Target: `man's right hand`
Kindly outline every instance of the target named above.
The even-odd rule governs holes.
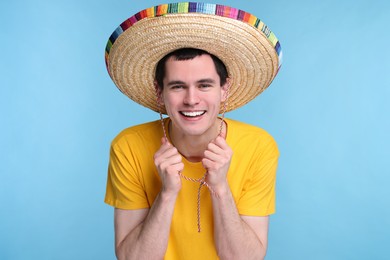
[[[168,141],[164,136],[161,141],[161,146],[154,156],[154,162],[156,166],[160,176],[162,183],[162,192],[170,193],[176,195],[180,191],[181,187],[181,179],[179,173],[184,170],[184,165],[182,161],[182,157],[179,153],[177,149],[171,144]]]
[[[181,179],[179,172],[183,170],[184,166],[182,158],[177,149],[164,138],[161,140],[161,146],[154,156],[154,161],[162,182],[162,190],[157,196],[150,208],[131,210],[127,210],[116,208],[115,213],[116,254],[118,259],[163,259],[167,249],[168,242],[173,214],[178,193],[181,188]]]

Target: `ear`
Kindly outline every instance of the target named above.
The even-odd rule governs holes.
[[[222,87],[221,85],[221,102],[225,102],[228,98],[231,82],[230,78],[227,78],[225,83]]]
[[[154,81],[154,85],[156,93],[157,101],[158,104],[160,105],[164,105],[163,94],[162,95],[162,90],[159,86],[157,82],[158,81]]]

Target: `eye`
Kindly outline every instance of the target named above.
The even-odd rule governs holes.
[[[212,87],[212,85],[210,84],[200,84],[199,87],[200,89],[207,90],[207,89]]]
[[[178,90],[183,89],[186,87],[183,85],[173,85],[169,88],[173,90]]]

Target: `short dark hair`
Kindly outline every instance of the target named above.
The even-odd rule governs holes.
[[[228,73],[226,67],[222,61],[218,57],[203,50],[194,48],[181,48],[167,54],[157,63],[155,75],[155,80],[158,86],[162,91],[163,87],[163,80],[165,76],[166,69],[165,66],[166,62],[170,57],[174,57],[178,61],[186,60],[190,60],[198,56],[205,55],[210,55],[215,65],[216,71],[219,76],[220,80],[220,85],[222,86],[225,84],[228,77]]]

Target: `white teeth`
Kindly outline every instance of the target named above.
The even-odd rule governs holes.
[[[196,111],[192,112],[180,112],[185,116],[190,117],[194,117],[199,116],[205,113],[205,111]]]

